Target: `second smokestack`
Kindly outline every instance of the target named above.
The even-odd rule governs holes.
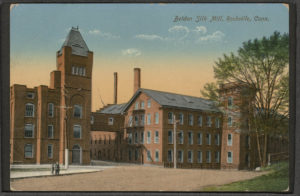
[[[117,72],[114,72],[114,104],[117,104],[117,89],[118,85],[117,82],[118,84],[118,79]]]
[[[141,72],[140,68],[134,68],[134,94],[141,86],[141,82],[140,75],[141,73],[139,72]]]

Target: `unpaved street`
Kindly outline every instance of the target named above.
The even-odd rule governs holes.
[[[69,176],[57,176],[21,179],[11,181],[11,186],[12,190],[21,191],[199,191],[202,187],[210,185],[219,185],[252,178],[264,174],[263,172],[218,170],[194,169],[176,169],[141,166],[119,166],[116,168],[112,168],[93,173],[68,175]]]

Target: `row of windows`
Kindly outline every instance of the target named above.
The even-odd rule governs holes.
[[[108,138],[108,143],[105,135],[104,138],[105,139],[99,139],[92,140],[90,141],[92,145],[93,141],[94,141],[94,144],[98,144],[96,143],[101,144],[102,142],[102,140],[103,140],[103,144],[107,144],[105,143],[111,144],[111,139],[110,135]]]
[[[129,116],[128,123],[128,124],[131,128],[133,126],[133,122],[134,122],[134,126],[143,126],[145,122],[145,115],[143,114],[139,115],[135,115],[133,120],[133,116]],[[154,122],[155,124],[159,124],[159,114],[157,111],[154,115]],[[147,117],[146,121],[147,125],[151,125],[151,115],[149,112],[146,117]]]
[[[143,109],[145,108],[145,104],[144,101],[139,102],[137,101],[136,101],[134,106],[134,110]],[[151,99],[150,99],[148,100],[147,101],[147,108],[151,108]]]
[[[136,144],[141,143],[139,144],[144,144],[144,132],[140,132],[140,134],[137,133],[139,132],[134,132],[134,135],[132,135],[132,133],[129,133],[128,136],[128,143],[131,144],[134,142]],[[152,131],[147,131],[146,134],[146,140],[147,144],[151,144],[151,137]],[[154,143],[159,143],[159,131],[154,131]],[[133,137],[134,136],[134,139]]]
[[[177,161],[181,163],[185,162],[184,161],[184,150],[178,150],[177,153]],[[188,150],[187,153],[187,162],[189,163],[193,163],[194,161],[194,155],[193,150]],[[173,162],[173,150],[171,149],[169,149],[167,154],[167,158],[168,162]],[[197,163],[202,163],[203,161],[203,152],[201,151],[197,151]],[[206,163],[211,163],[211,151],[206,151],[205,155],[206,161]],[[220,153],[219,151],[215,151],[214,153],[215,159],[214,158],[216,164],[220,162]]]
[[[33,158],[34,152],[34,148],[33,144],[26,144],[24,148],[24,157],[27,158]],[[53,158],[53,146],[52,144],[48,144],[47,147],[47,152],[48,158]]]
[[[75,75],[85,76],[86,75],[86,71],[85,67],[79,66],[72,66],[72,74]]]

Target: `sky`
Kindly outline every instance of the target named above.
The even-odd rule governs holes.
[[[200,89],[202,89],[205,83],[214,81],[213,67],[218,58],[222,58],[223,54],[235,53],[244,41],[257,38],[268,37],[275,31],[282,33],[289,33],[289,13],[288,6],[281,4],[252,4],[19,4],[11,6],[10,37],[10,76],[11,84],[24,84],[31,88],[40,85],[49,85],[50,79],[50,72],[56,69],[56,53],[63,43],[71,27],[78,27],[90,51],[94,52],[94,59],[92,81],[92,112],[102,107],[101,98],[105,104],[113,103],[113,73],[118,71],[118,103],[126,103],[133,94],[133,67],[141,67],[141,87],[151,89],[201,97]]]

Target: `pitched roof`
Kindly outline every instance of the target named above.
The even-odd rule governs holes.
[[[65,41],[59,51],[59,54],[63,53],[62,52],[63,47],[68,46],[72,48],[72,54],[82,56],[88,56],[88,54],[89,50],[78,29],[79,28],[76,28],[72,27],[68,35],[67,36]]]
[[[101,109],[95,112],[98,112],[96,113],[111,114],[121,114],[123,112],[124,106],[128,103],[124,103],[122,104],[115,104],[107,106],[106,107]]]
[[[163,107],[169,107],[186,109],[197,110],[215,112],[220,112],[220,111],[213,101],[204,99],[199,97],[195,97],[191,96],[172,93],[153,90],[140,88],[134,95],[125,107],[124,110],[126,109],[140,93],[143,92],[153,99],[154,100]]]

